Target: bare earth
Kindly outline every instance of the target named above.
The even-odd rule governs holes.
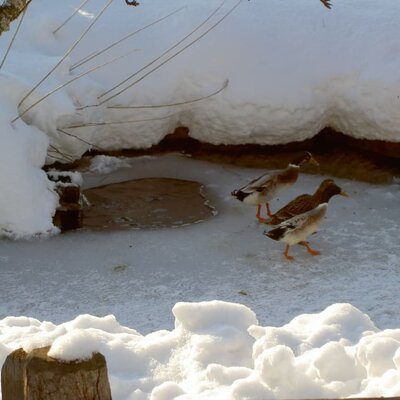
[[[83,192],[91,205],[84,207],[83,228],[90,229],[113,230],[176,227],[203,221],[211,217],[215,211],[206,199],[200,183],[191,181],[165,178],[147,178],[98,187]]]

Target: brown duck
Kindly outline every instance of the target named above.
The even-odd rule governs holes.
[[[328,203],[331,198],[336,195],[349,196],[340,187],[335,184],[334,180],[330,179],[325,179],[320,185],[313,195],[305,194],[299,196],[290,202],[266,220],[266,223],[272,225],[277,225],[295,216],[309,211],[315,208],[322,203]]]
[[[314,165],[319,165],[309,152],[304,152],[302,155],[291,162],[286,169],[273,173],[267,173],[255,179],[241,189],[235,190],[230,194],[247,205],[258,206],[256,217],[260,222],[266,222],[266,219],[261,217],[261,212],[262,204],[266,204],[267,213],[270,218],[272,214],[268,203],[281,192],[294,184],[298,178],[300,167],[305,164],[310,163]]]

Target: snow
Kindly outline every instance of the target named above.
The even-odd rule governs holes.
[[[245,205],[232,197],[229,193],[265,171],[203,162],[180,155],[158,156],[106,161],[113,171],[106,175],[90,169],[82,175],[85,188],[138,178],[155,176],[197,180],[204,183],[206,194],[219,213],[207,221],[176,229],[142,230],[118,232],[100,232],[80,231],[51,237],[46,240],[0,242],[0,319],[0,364],[10,351],[21,346],[27,349],[52,344],[51,355],[64,360],[89,357],[94,350],[106,355],[113,395],[116,400],[135,399],[170,399],[179,395],[183,399],[221,399],[307,398],[399,395],[400,340],[398,303],[393,295],[400,284],[398,249],[399,226],[398,222],[399,184],[373,185],[341,179],[334,180],[351,198],[336,196],[329,202],[327,214],[317,234],[309,238],[313,247],[321,251],[321,256],[313,257],[298,245],[290,252],[296,259],[289,263],[283,256],[283,244],[270,240],[262,234],[266,227],[255,220],[256,208]],[[271,202],[272,212],[300,193],[312,193],[325,177],[301,174],[295,185]]]
[[[400,392],[398,362],[400,350],[400,329],[379,331],[366,314],[346,303],[332,305],[318,313],[300,315],[281,327],[260,326],[254,313],[244,305],[214,300],[196,303],[181,302],[174,305],[175,328],[170,331],[163,330],[144,335],[120,325],[112,315],[100,318],[89,315],[82,315],[71,321],[57,325],[26,317],[6,318],[0,321],[0,362],[4,359],[10,350],[21,346],[28,351],[32,344],[51,345],[49,356],[66,361],[89,358],[95,352],[101,352],[106,356],[113,396],[116,400],[131,399],[217,399],[332,398],[355,396],[398,396]]]
[[[177,156],[118,159],[98,155],[82,179],[85,188],[132,179],[157,176],[201,181],[218,213],[207,222],[172,230],[112,232],[77,232],[57,236],[51,220],[58,203],[55,186],[41,169],[46,162],[79,158],[89,148],[114,149],[150,147],[181,124],[190,128],[190,136],[214,144],[277,144],[307,139],[328,126],[357,138],[400,141],[399,90],[399,31],[400,3],[389,0],[374,1],[336,0],[330,12],[317,1],[242,1],[230,16],[198,42],[127,91],[96,108],[99,96],[171,47],[211,15],[210,20],[174,51],[178,51],[213,25],[237,3],[227,0],[212,17],[218,5],[211,0],[142,1],[141,7],[127,7],[123,1],[114,1],[86,36],[21,106],[20,101],[61,59],[104,5],[91,1],[65,27],[52,34],[80,3],[74,0],[62,6],[52,0],[35,0],[28,8],[26,18],[0,74],[0,235],[30,241],[0,241],[0,365],[13,349],[52,345],[50,355],[65,360],[88,357],[99,350],[107,359],[113,396],[116,400],[314,398],[400,395],[400,320],[396,298],[399,285],[398,205],[400,198],[399,183],[378,186],[338,179],[338,183],[352,198],[332,198],[321,230],[309,240],[323,255],[313,258],[301,247],[290,251],[296,260],[289,264],[282,256],[282,245],[261,235],[265,227],[255,222],[255,210],[233,199],[229,193],[265,171],[210,164]],[[296,185],[270,204],[275,210],[300,193],[312,193],[323,178],[301,175]],[[72,68],[84,57],[175,10],[175,14],[78,68]],[[118,105],[160,105],[192,100],[219,90],[229,78],[229,85],[220,94],[198,102],[172,107],[127,109],[107,108]],[[56,91],[18,119],[13,120],[51,91],[93,67],[122,55],[127,55]],[[16,25],[0,37],[0,53],[4,55]],[[170,53],[134,77],[138,79],[167,58]]]

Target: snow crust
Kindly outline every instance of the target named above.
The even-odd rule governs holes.
[[[51,219],[57,201],[41,169],[47,152],[47,162],[76,159],[93,146],[103,149],[146,148],[156,143],[178,126],[185,125],[190,128],[190,135],[205,142],[231,144],[252,143],[269,144],[286,143],[310,138],[327,125],[358,138],[400,141],[400,117],[398,112],[400,83],[398,72],[400,66],[399,33],[400,3],[389,0],[381,0],[377,9],[375,0],[365,0],[361,8],[357,0],[336,0],[332,10],[328,10],[317,1],[283,2],[279,0],[242,2],[232,14],[201,40],[124,93],[97,107],[81,108],[98,104],[98,97],[135,72],[145,68],[124,86],[138,79],[210,28],[236,4],[234,0],[218,3],[212,0],[143,1],[139,7],[127,7],[123,1],[114,1],[84,38],[44,82],[19,106],[21,100],[62,58],[101,10],[102,4],[90,1],[60,30],[53,33],[81,3],[75,0],[62,6],[51,0],[38,0],[30,5],[20,31],[0,74],[0,120],[2,124],[0,171],[15,171],[19,183],[11,189],[9,182],[17,180],[2,172],[0,184],[7,189],[1,194],[0,225],[3,233],[20,237],[53,231]],[[173,11],[177,11],[174,15],[141,32],[81,66],[74,68],[80,60]],[[155,105],[176,103],[201,97],[220,89],[228,78],[230,84],[220,94],[203,101],[172,107],[121,110],[107,107],[118,105]],[[12,120],[54,89],[96,66],[123,55],[125,56],[56,91],[13,124]],[[16,26],[0,37],[0,53],[4,54]],[[149,67],[143,68],[198,27],[195,33]],[[111,125],[92,125],[105,122],[119,122]],[[87,127],[67,128],[87,123]]]
[[[132,329],[120,325],[113,315],[102,317],[81,315],[73,320],[59,325],[26,317],[8,317],[0,321],[0,365],[12,350],[21,347],[27,350],[38,346],[51,345],[49,356],[65,361],[90,358],[93,352],[101,352],[106,357],[113,396],[116,400],[135,399],[219,399],[334,398],[356,396],[398,396],[400,392],[400,329],[379,330],[367,315],[348,303],[335,304],[317,313],[300,315],[281,327],[260,326],[253,311],[243,305],[215,300],[197,303],[179,302],[172,309],[175,320],[175,327],[172,331],[162,330],[143,335]]]

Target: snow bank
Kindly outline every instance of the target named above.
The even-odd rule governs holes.
[[[6,74],[0,74],[0,182],[0,236],[4,236],[16,238],[29,237],[36,234],[53,233],[55,229],[51,221],[51,217],[58,202],[58,197],[53,191],[53,184],[47,178],[46,174],[41,168],[45,161],[48,144],[48,137],[36,127],[27,125],[20,121],[11,126],[9,116],[15,114],[17,110],[15,105],[16,100],[23,90],[13,76]]]
[[[356,396],[400,396],[400,329],[379,331],[368,316],[349,304],[335,304],[316,314],[300,315],[282,327],[259,327],[255,314],[245,306],[221,301],[196,303],[177,303],[173,309],[175,317],[175,329],[171,331],[162,330],[143,336],[136,331],[119,325],[114,316],[98,317],[83,314],[72,321],[58,325],[25,317],[9,317],[0,321],[0,365],[4,362],[8,353],[21,346],[26,349],[51,344],[50,356],[63,360],[84,359],[96,351],[102,352],[107,360],[113,396],[116,400],[131,399],[216,399],[333,398]]]
[[[214,13],[220,5],[213,0],[143,1],[140,7],[127,7],[124,1],[114,1],[86,36],[44,82],[17,108],[21,100],[60,60],[104,6],[98,2],[90,2],[57,32],[53,33],[72,13],[81,2],[75,1],[61,5],[51,0],[38,0],[30,4],[20,32],[0,73],[0,119],[2,126],[0,148],[6,156],[0,158],[0,171],[13,171],[19,177],[11,178],[1,173],[2,193],[0,212],[0,228],[17,236],[52,230],[51,217],[56,205],[48,183],[39,169],[44,161],[47,142],[38,129],[48,136],[50,145],[46,161],[71,160],[79,157],[92,146],[107,149],[150,147],[179,125],[188,125],[192,137],[216,144],[258,143],[263,144],[287,143],[312,137],[327,125],[358,138],[400,141],[399,79],[400,55],[397,39],[400,3],[389,0],[381,0],[377,9],[375,0],[365,0],[362,6],[355,0],[336,0],[332,10],[327,10],[318,0],[251,2],[243,1],[227,19],[187,50],[122,94],[98,106],[99,97],[124,79],[142,69],[136,76],[100,99],[105,99],[146,74],[207,30],[220,19],[236,4],[234,0],[228,0]],[[175,103],[198,98],[218,90],[228,78],[229,86],[219,94],[204,101],[166,108],[114,109],[107,106],[124,105],[155,105]],[[179,11],[88,62],[74,68],[82,59],[175,10]],[[13,125],[9,122],[50,92],[87,71],[120,56],[125,56],[67,85],[42,101]],[[14,22],[11,31],[0,36],[0,54],[4,54],[16,26]],[[152,65],[143,68],[198,27],[196,32]],[[19,179],[16,187],[9,187],[15,178]]]

